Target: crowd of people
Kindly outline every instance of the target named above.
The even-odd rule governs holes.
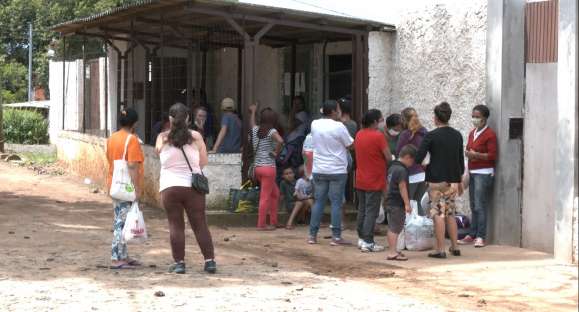
[[[385,118],[379,110],[371,109],[362,117],[360,129],[350,115],[352,103],[347,99],[325,101],[320,111],[321,117],[312,121],[301,97],[295,97],[292,103],[286,136],[279,125],[276,112],[268,107],[260,109],[255,104],[249,107],[248,147],[252,155],[247,176],[260,186],[257,230],[270,231],[283,227],[291,231],[297,222],[309,222],[308,244],[317,244],[325,206],[330,203],[332,246],[355,245],[342,237],[344,208],[349,179],[353,181],[358,213],[357,221],[358,247],[362,252],[380,252],[386,249],[377,242],[374,235],[380,207],[384,207],[387,216],[387,260],[404,261],[408,259],[395,245],[404,227],[406,215],[413,209],[410,201],[416,201],[417,214],[433,218],[436,242],[435,250],[427,256],[446,259],[445,234],[448,230],[451,245],[448,251],[452,256],[461,256],[459,245],[475,243],[475,247],[485,247],[487,209],[492,190],[497,147],[495,132],[488,127],[489,109],[483,105],[476,105],[472,111],[473,130],[469,133],[465,150],[461,133],[449,125],[453,110],[446,101],[436,105],[433,111],[434,130],[427,131],[414,108],[406,108],[399,114],[392,114]],[[183,213],[187,216],[205,260],[204,268],[207,273],[217,271],[212,240],[205,216],[205,193],[195,187],[195,175],[202,175],[210,152],[239,152],[241,148],[241,121],[235,113],[235,102],[227,97],[221,103],[222,116],[221,127],[211,151],[207,150],[205,128],[208,110],[200,106],[191,113],[185,105],[178,103],[172,106],[155,135],[155,148],[161,161],[160,190],[162,204],[167,213],[171,246],[174,263],[169,270],[175,273],[185,273],[185,229]],[[144,156],[134,129],[139,118],[133,109],[127,108],[119,115],[121,129],[110,136],[107,143],[107,155],[110,167],[109,180],[110,185],[115,160],[126,159],[138,202],[142,194]],[[128,256],[127,247],[121,237],[125,217],[132,203],[113,199],[114,219],[111,265],[114,269],[133,268],[141,264]],[[465,191],[463,185],[467,177],[473,221],[470,234],[458,241],[455,200]],[[284,227],[278,223],[278,207],[280,202],[290,216]],[[430,204],[420,204],[426,193]]]

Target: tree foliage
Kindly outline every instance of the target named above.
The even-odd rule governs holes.
[[[33,24],[33,84],[47,88],[48,82],[48,59],[47,52],[50,45],[58,45],[57,39],[57,34],[49,30],[52,26],[69,20],[94,14],[118,6],[135,1],[133,0],[0,0],[0,90],[4,103],[12,101],[25,101],[27,96],[28,32],[29,23]],[[69,43],[74,46],[75,42]]]

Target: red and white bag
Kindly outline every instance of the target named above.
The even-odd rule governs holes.
[[[140,210],[137,202],[133,202],[132,206],[127,214],[124,225],[122,235],[122,240],[126,243],[144,243],[147,239],[147,231],[142,212]]]

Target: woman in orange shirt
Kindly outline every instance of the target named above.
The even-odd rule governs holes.
[[[108,181],[109,190],[111,185],[114,161],[122,159],[125,152],[125,144],[128,140],[126,151],[126,157],[132,182],[135,187],[136,201],[138,201],[142,195],[142,187],[144,155],[141,148],[138,137],[134,134],[138,118],[137,112],[130,107],[121,111],[119,118],[121,129],[110,136],[107,141],[107,159],[109,164]],[[131,268],[141,264],[136,260],[129,258],[128,254],[127,245],[122,240],[122,232],[127,214],[133,202],[126,202],[113,199],[114,215],[111,265],[111,269],[122,269]]]

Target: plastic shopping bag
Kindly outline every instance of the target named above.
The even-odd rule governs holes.
[[[397,242],[397,246],[396,250],[398,251],[402,251],[402,250],[406,249],[405,240],[405,230],[403,229],[399,235],[398,238]]]
[[[379,214],[377,218],[376,219],[376,224],[383,224],[386,218],[385,210],[383,205],[381,205],[379,210]]]
[[[426,191],[421,200],[421,206],[426,215],[429,215],[430,213],[430,202],[429,193],[427,192]]]
[[[137,202],[133,202],[132,206],[127,214],[125,222],[123,229],[122,236],[123,241],[127,243],[144,243],[147,239],[147,231],[142,212],[140,210]]]
[[[404,230],[405,234],[405,245],[407,250],[414,251],[422,251],[432,249],[434,244],[434,228],[433,221],[429,218],[418,215],[417,208],[417,201],[411,201],[412,212],[407,217]]]
[[[109,194],[112,198],[120,201],[131,202],[135,201],[136,195],[134,186],[131,179],[128,166],[128,162],[126,160],[127,148],[132,135],[128,135],[125,143],[123,155],[122,159],[118,160],[114,160],[113,165],[113,170],[112,181]]]

